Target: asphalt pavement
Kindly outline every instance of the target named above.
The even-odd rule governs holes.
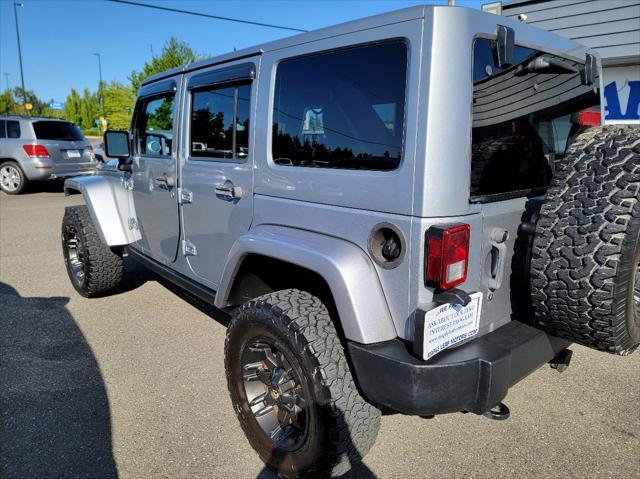
[[[83,299],[73,289],[64,270],[59,237],[64,206],[81,203],[79,196],[66,197],[53,185],[35,185],[22,196],[0,195],[0,477],[7,479],[54,478],[269,478],[245,439],[233,413],[227,391],[223,363],[226,316],[190,298],[133,263],[126,263],[126,287],[118,295],[97,299]],[[573,365],[561,374],[545,366],[513,388],[504,402],[511,408],[511,419],[499,422],[471,414],[448,414],[428,420],[396,414],[384,415],[378,440],[363,464],[345,478],[640,478],[640,352],[628,357],[615,357],[574,345]]]

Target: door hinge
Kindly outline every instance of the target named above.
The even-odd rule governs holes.
[[[181,204],[185,204],[192,203],[193,199],[193,195],[192,191],[189,190],[184,188],[179,188],[179,203]]]
[[[133,190],[134,185],[133,180],[131,174],[126,174],[121,177],[121,183],[126,190]]]
[[[136,219],[132,217],[128,219],[128,228],[131,230],[138,230],[138,224]]]
[[[196,256],[197,254],[197,249],[195,245],[191,242],[188,240],[183,240],[182,242],[183,254],[185,256]]]

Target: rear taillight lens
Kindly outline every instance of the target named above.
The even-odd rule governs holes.
[[[23,145],[23,149],[28,156],[34,158],[49,158],[50,156],[46,148],[42,145]]]
[[[601,124],[601,115],[599,110],[589,109],[571,114],[571,123],[576,124],[583,127],[598,126]]]
[[[593,111],[585,110],[578,113],[579,114],[578,122],[580,126],[597,126],[601,124],[601,116],[599,111]]]
[[[427,231],[425,245],[426,249],[425,256],[425,281],[427,286],[443,290],[451,288],[464,282],[467,276],[469,249],[470,227],[467,223],[447,226],[433,226]]]

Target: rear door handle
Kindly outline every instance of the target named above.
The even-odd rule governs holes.
[[[241,187],[233,186],[233,183],[229,181],[225,181],[224,183],[217,184],[215,187],[215,194],[222,199],[231,200],[240,199],[243,195],[243,191]]]

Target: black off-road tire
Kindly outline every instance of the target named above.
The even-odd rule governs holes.
[[[123,274],[123,259],[121,254],[102,242],[100,238],[86,206],[80,205],[66,208],[62,223],[62,245],[65,264],[70,279],[77,292],[83,296],[88,297],[102,296],[117,289],[121,285]],[[79,263],[74,260],[78,259]]]
[[[4,183],[2,177],[0,177],[0,189],[7,194],[12,195],[17,195],[21,193],[25,188],[28,182],[28,180],[19,164],[14,161],[5,161],[0,164],[0,174],[3,173],[5,168],[9,169],[16,174],[17,178],[17,186],[12,185],[11,187],[7,187]]]
[[[638,287],[638,271],[640,259],[640,128],[626,126],[593,127],[578,136],[568,150],[561,167],[554,176],[542,206],[534,240],[531,265],[531,291],[536,324],[550,333],[598,350],[625,356],[635,350],[640,342],[640,314],[637,296],[634,300],[634,287]]]
[[[375,442],[380,424],[380,410],[368,402],[359,394],[350,371],[343,346],[327,309],[320,299],[304,291],[288,289],[264,295],[248,302],[235,311],[227,332],[225,347],[225,362],[228,385],[234,409],[247,438],[265,464],[280,477],[290,478],[299,477],[311,478],[336,476],[346,472],[363,458]],[[249,405],[243,379],[242,358],[244,349],[252,343],[253,338],[268,338],[280,347],[300,378],[307,398],[305,411],[308,428],[301,445],[292,451],[280,448],[259,425]]]

